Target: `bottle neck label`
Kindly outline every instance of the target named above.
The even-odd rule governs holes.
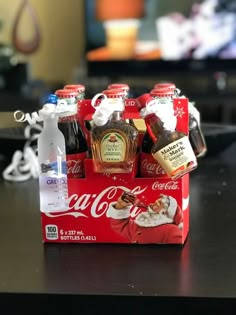
[[[45,160],[45,162],[40,164],[40,174],[44,175],[45,176],[49,176],[60,177],[63,173],[65,176],[67,172],[66,163],[61,157],[57,156],[57,161],[53,162],[49,162],[48,160]]]
[[[169,144],[153,154],[153,157],[159,162],[162,167],[171,178],[177,178],[190,171],[197,166],[196,157],[192,149],[191,145],[189,141],[188,136],[183,137]]]
[[[126,147],[126,143],[125,139],[120,133],[114,132],[109,132],[102,138],[100,151],[103,162],[112,163],[122,162],[125,161]]]

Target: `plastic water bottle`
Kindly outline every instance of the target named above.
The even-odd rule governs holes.
[[[56,105],[56,96],[50,95],[47,103],[40,112],[41,117],[43,117],[43,129],[38,139],[38,158],[40,169],[39,181],[40,199],[40,211],[45,212],[56,212],[68,210],[68,192],[67,177],[66,160],[65,139],[62,133],[58,128],[58,118],[53,109]]]

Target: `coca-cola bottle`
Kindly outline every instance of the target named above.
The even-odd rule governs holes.
[[[88,150],[88,152],[90,152],[90,136],[89,132],[91,128],[90,121],[86,120],[83,119],[85,118],[81,116],[81,112],[80,108],[81,104],[85,98],[85,86],[82,84],[68,84],[64,86],[64,89],[67,89],[76,92],[76,100],[78,109],[77,114],[77,119],[84,134],[86,139]],[[89,153],[88,154],[89,157]]]
[[[77,92],[76,100],[79,101],[79,100],[83,100],[85,95],[85,86],[81,84],[68,84],[64,86],[64,89],[67,89]]]
[[[58,126],[65,138],[66,148],[67,172],[68,178],[77,178],[84,177],[84,160],[87,156],[87,144],[85,136],[83,131],[77,118],[77,103],[76,99],[77,95],[77,92],[67,89],[62,89],[55,92],[58,98],[58,106],[62,106],[64,110],[60,115],[58,123]]]
[[[84,132],[85,132],[85,129],[84,122],[81,116],[80,115],[80,104],[83,99],[84,101],[85,95],[85,86],[81,84],[68,84],[64,86],[64,89],[76,92],[76,96],[75,97],[77,104],[78,109],[77,114],[77,118]]]
[[[207,151],[207,147],[206,143],[205,138],[201,129],[200,122],[200,115],[196,115],[198,114],[197,110],[196,109],[192,103],[189,103],[189,139],[192,147],[197,158],[199,158],[205,155]]]
[[[128,84],[124,83],[111,83],[113,84],[109,84],[107,88],[110,89],[121,89],[124,93],[124,97],[127,98],[129,97],[129,91],[130,89]]]
[[[166,89],[169,89],[171,91],[175,91],[176,89],[176,85],[174,83],[170,82],[165,82],[161,83],[157,83],[155,84],[153,89],[155,90],[156,89],[164,89],[162,88]]]
[[[148,205],[146,204],[137,197],[138,196],[131,192],[124,191],[121,196],[121,199],[126,202],[131,204],[137,207],[144,208],[148,209]]]
[[[118,89],[123,91],[123,95],[124,101],[125,103],[125,100],[129,98],[129,94],[130,88],[128,84],[124,83],[113,83],[108,85],[107,89]],[[126,122],[132,125],[133,126],[135,126],[135,124],[133,120],[134,119],[126,119]]]

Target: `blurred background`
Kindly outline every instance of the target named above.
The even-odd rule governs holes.
[[[2,113],[19,109],[31,112],[41,106],[48,94],[68,83],[80,83],[86,85],[86,97],[91,97],[106,88],[109,83],[120,82],[129,84],[132,98],[151,90],[155,83],[166,81],[174,82],[184,95],[193,101],[201,113],[202,121],[223,124],[234,124],[236,120],[235,100],[236,80],[236,47],[235,43],[236,33],[236,0],[184,0],[180,1],[158,0],[120,0],[115,4],[110,0],[69,0],[65,2],[54,0],[0,0],[0,108]]]

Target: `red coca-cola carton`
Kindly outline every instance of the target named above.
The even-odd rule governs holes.
[[[165,174],[147,178],[141,177],[139,172],[140,166],[139,153],[132,173],[113,174],[109,173],[94,173],[93,168],[93,160],[88,158],[84,160],[85,178],[68,179],[69,191],[69,209],[63,212],[51,213],[41,213],[43,238],[44,242],[73,243],[103,243],[176,244],[184,244],[189,230],[189,173],[175,180],[170,179]],[[174,100],[178,122],[177,129],[188,134],[188,100],[184,98]],[[125,117],[131,119],[140,118],[136,105],[135,100],[128,99],[126,103]],[[80,101],[80,119],[90,119],[93,111],[90,100]],[[140,134],[141,139],[144,134]]]

